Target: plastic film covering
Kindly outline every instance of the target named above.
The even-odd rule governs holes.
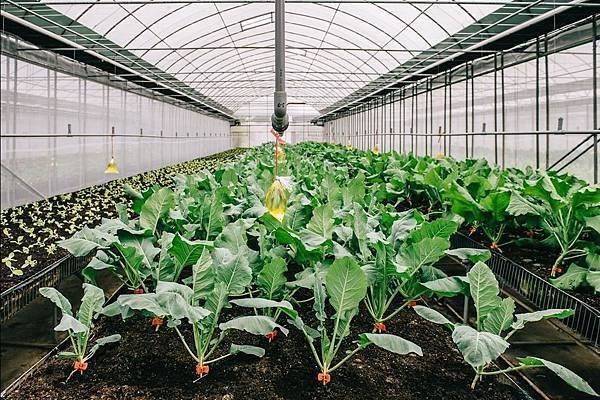
[[[593,71],[593,45],[590,22],[557,34],[546,41],[543,37],[513,52],[509,51],[475,61],[405,87],[325,123],[324,139],[344,143],[349,140],[356,146],[365,149],[377,144],[384,150],[411,152],[418,155],[450,155],[456,158],[485,158],[490,162],[507,168],[533,166],[570,172],[593,183],[593,156],[591,136],[598,130],[594,130]],[[549,54],[543,53],[546,45]]]
[[[65,73],[34,63],[3,54],[1,58],[1,156],[2,160],[1,189],[2,208],[14,206],[168,165],[185,161],[228,149],[231,145],[229,122],[201,114],[191,109],[164,101],[132,86],[115,87],[84,77]],[[113,153],[120,171],[120,175],[105,175],[104,170]],[[74,72],[81,66],[70,66]]]

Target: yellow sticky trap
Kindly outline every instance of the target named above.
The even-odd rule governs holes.
[[[379,149],[377,145],[375,145],[372,149],[372,153],[376,155],[380,154],[379,153]]]
[[[265,204],[270,214],[274,217],[281,222],[283,220],[287,206],[288,193],[284,185],[276,178],[272,184],[269,188],[266,194],[265,200]]]
[[[438,152],[435,157],[436,159],[440,160],[445,158],[445,157],[444,153]]]
[[[114,158],[111,158],[111,159],[107,165],[105,170],[104,173],[107,174],[119,174],[119,171],[118,167]]]
[[[282,149],[278,147],[276,152],[277,160],[280,164],[281,163],[285,162],[286,158],[285,153]]]
[[[352,150],[353,148],[353,146],[349,141],[346,146],[347,150]]]

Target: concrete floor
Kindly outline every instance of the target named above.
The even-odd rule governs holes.
[[[65,333],[55,335],[54,327],[60,319],[60,313],[49,300],[40,296],[1,326],[0,331],[0,385],[2,390],[34,364],[65,337]],[[83,293],[81,280],[75,276],[71,276],[60,284],[58,288],[71,302],[74,308],[78,307]],[[100,285],[108,295],[113,293],[119,285],[112,277],[105,276],[100,281]]]

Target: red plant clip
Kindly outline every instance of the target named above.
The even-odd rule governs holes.
[[[210,369],[208,365],[204,365],[199,363],[200,364],[197,364],[195,371],[197,375],[201,378],[206,375],[208,375]]]
[[[156,330],[157,332],[161,325],[162,326],[164,322],[162,318],[158,317],[153,317],[151,321],[151,326],[156,327]]]
[[[502,253],[502,251],[496,242],[492,242],[494,243],[491,243],[490,248],[492,250],[497,251]]]
[[[534,233],[532,229],[528,229],[530,230],[527,230],[525,234],[526,234],[527,237],[532,238],[534,235]]]
[[[409,302],[408,305],[409,308],[414,308],[417,304],[418,303],[414,300],[413,300]]]
[[[142,294],[144,293],[144,289],[142,288],[137,288],[134,290],[134,294]]]
[[[386,332],[387,330],[387,329],[386,325],[382,322],[378,322],[374,324],[374,330],[375,330],[379,333]]]
[[[88,366],[88,363],[83,361],[77,360],[74,363],[74,369],[75,371],[79,371],[83,374],[84,371],[87,370]]]
[[[317,378],[319,382],[323,382],[323,385],[325,385],[331,381],[331,378],[329,373],[318,373],[318,374]]]
[[[277,336],[278,334],[278,332],[275,328],[274,330],[266,334],[265,333],[265,338],[267,338],[269,342],[269,343],[273,341]]]
[[[473,235],[477,230],[478,229],[474,226],[471,226],[469,230],[469,236]]]

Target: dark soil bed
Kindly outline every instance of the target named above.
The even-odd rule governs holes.
[[[155,334],[148,319],[138,317],[122,322],[119,318],[102,320],[97,326],[97,335],[120,333],[123,337],[121,343],[102,349],[90,363],[85,375],[75,375],[67,385],[62,383],[71,370],[71,362],[53,358],[11,395],[10,399],[259,399],[408,399],[412,400],[435,399],[458,399],[512,400],[521,398],[518,390],[503,382],[501,378],[491,377],[481,382],[474,391],[469,388],[474,372],[464,361],[444,328],[422,320],[411,310],[406,310],[388,323],[390,331],[413,341],[423,348],[423,357],[413,355],[401,356],[370,346],[332,374],[330,382],[326,387],[316,381],[317,369],[305,340],[299,331],[292,327],[287,338],[280,334],[274,342],[268,343],[266,339],[241,332],[232,332],[221,346],[224,350],[231,343],[260,345],[266,349],[266,355],[260,359],[250,356],[238,355],[211,365],[209,376],[195,383],[194,362],[184,349],[175,332],[165,328]],[[363,311],[354,321],[351,337],[371,329],[372,324]],[[306,302],[300,310],[306,321],[313,324],[311,304]],[[186,328],[185,334],[191,343],[191,330]],[[350,339],[346,341],[347,348],[354,347]]]

